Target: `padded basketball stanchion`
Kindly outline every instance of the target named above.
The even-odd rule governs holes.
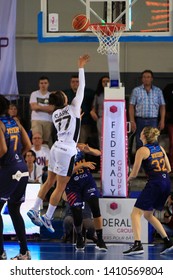
[[[126,119],[125,96],[125,88],[120,85],[119,87],[105,87],[104,94],[104,104],[103,127],[102,158],[102,193],[104,197],[127,197],[128,195],[127,185],[128,165],[128,153],[127,130]]]
[[[119,62],[119,53],[114,53],[116,54],[107,55],[108,59],[109,76],[110,80],[110,87],[118,88],[120,85],[120,79]]]

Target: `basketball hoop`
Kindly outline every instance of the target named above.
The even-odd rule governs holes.
[[[125,29],[125,25],[124,24],[116,23],[104,23],[106,24],[101,23],[97,23],[95,24],[91,24],[90,23],[89,28],[98,38],[99,42],[99,46],[97,50],[97,52],[103,55],[104,54],[108,55],[109,54],[114,54],[118,53],[118,42],[121,35]]]

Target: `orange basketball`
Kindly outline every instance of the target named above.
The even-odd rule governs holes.
[[[85,16],[87,15],[82,14],[78,14],[80,15],[77,15],[73,18],[72,23],[72,25],[73,29],[74,29],[79,32],[82,32],[87,30],[90,24],[90,23],[89,19]]]

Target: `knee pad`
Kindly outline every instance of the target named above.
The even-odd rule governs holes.
[[[97,218],[101,216],[99,204],[99,199],[97,197],[93,197],[88,200],[89,207],[90,205],[91,211],[92,213],[94,218]]]

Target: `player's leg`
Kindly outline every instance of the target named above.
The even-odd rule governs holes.
[[[74,226],[76,234],[76,249],[79,250],[84,250],[85,246],[85,245],[82,233],[82,228],[83,216],[82,211],[83,201],[81,196],[82,190],[83,192],[82,186],[78,183],[74,183],[73,180],[67,184],[66,191],[67,200],[70,206],[70,209],[72,213]]]
[[[129,255],[142,254],[144,252],[143,247],[141,243],[141,216],[143,215],[143,211],[140,209],[136,207],[133,207],[133,209],[131,215],[132,226],[134,238],[134,243],[132,247],[128,250],[123,252],[124,255]]]
[[[76,235],[77,236],[76,239],[77,239],[76,242],[76,249],[78,250],[82,250],[80,251],[84,250],[85,246],[84,240],[82,234],[82,223],[83,219],[82,214],[82,210],[81,206],[77,207],[71,207],[72,214],[73,216],[74,224]]]
[[[19,180],[19,181],[16,186],[15,186],[13,191],[10,196],[8,203],[8,209],[14,228],[19,242],[20,250],[18,255],[13,258],[10,259],[15,260],[29,260],[32,258],[28,249],[26,236],[25,225],[23,218],[20,212],[20,208],[22,203],[25,201],[25,193],[28,180],[28,177],[24,177]],[[21,164],[20,169],[24,171],[27,167],[25,165]],[[13,182],[10,184],[14,186]]]
[[[0,201],[0,260],[6,260],[7,258],[6,251],[5,253],[4,246],[3,231],[3,222],[1,212],[3,207],[5,203],[4,201]]]
[[[53,233],[55,231],[54,230],[51,223],[52,218],[57,206],[61,199],[63,193],[69,180],[73,170],[74,162],[74,157],[76,150],[76,148],[72,147],[68,147],[64,149],[62,146],[58,147],[55,145],[51,148],[49,166],[49,171],[51,170],[55,175],[56,173],[56,186],[53,192],[50,197],[49,204],[48,208],[45,214],[41,218],[43,224],[49,231]]]
[[[50,197],[49,204],[48,208],[45,214],[41,218],[43,224],[49,231],[53,233],[54,232],[54,228],[52,226],[51,221],[54,213],[57,207],[57,206],[61,199],[63,193],[70,178],[69,176],[65,176],[57,175],[56,178],[56,186],[53,192]]]
[[[85,217],[87,218],[83,218],[83,228],[86,232],[86,238],[91,240],[95,243],[97,243],[96,231],[95,230],[94,221],[93,219],[88,217],[89,218]]]
[[[8,202],[8,208],[10,216],[12,220],[13,225],[18,239],[20,248],[19,254],[13,258],[10,259],[15,260],[30,260],[31,258],[31,256],[27,246],[27,241],[26,237],[25,226],[23,218],[20,212],[20,209],[21,203],[18,203]]]
[[[103,239],[103,230],[102,217],[100,212],[99,201],[98,197],[96,196],[91,196],[87,201],[91,209],[92,215],[93,213],[94,224],[97,236],[97,241],[96,248],[103,251],[107,251],[107,247]]]
[[[151,225],[152,223],[152,225],[161,236],[164,242],[164,246],[161,252],[159,253],[163,254],[168,253],[168,252],[173,250],[173,243],[169,238],[167,235],[167,234],[164,228],[159,220],[153,215],[153,211],[144,211],[144,216]]]
[[[47,179],[41,187],[38,194],[33,206],[27,213],[28,216],[34,224],[38,226],[42,226],[43,224],[40,218],[39,213],[40,208],[42,205],[44,199],[47,193],[50,189],[55,183],[56,179],[56,174],[50,171],[48,171],[48,175]]]

